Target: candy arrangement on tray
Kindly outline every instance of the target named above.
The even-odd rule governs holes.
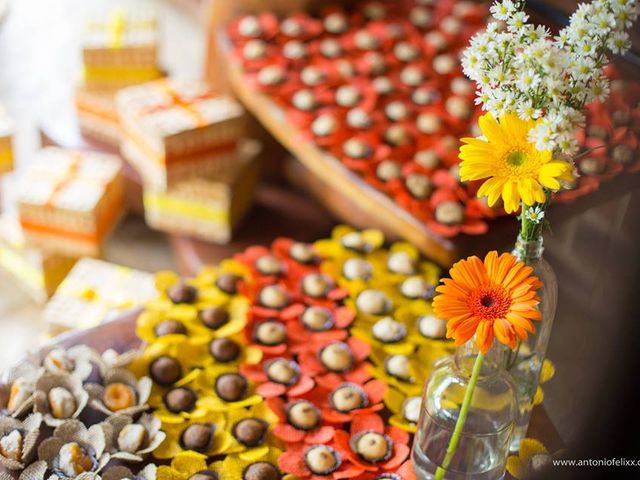
[[[473,34],[484,26],[487,6],[463,1],[429,1],[409,0],[400,2],[370,1],[358,2],[349,10],[338,7],[325,7],[318,16],[297,13],[281,19],[270,13],[240,17],[230,24],[227,31],[232,43],[231,59],[242,66],[245,82],[254,89],[268,95],[306,139],[359,175],[370,185],[385,194],[438,235],[451,237],[461,234],[483,234],[487,229],[486,220],[503,213],[501,208],[493,210],[476,198],[477,185],[460,183],[458,172],[458,138],[477,135],[473,127],[480,112],[474,105],[474,85],[463,76],[458,56]],[[601,182],[625,171],[633,171],[637,163],[638,125],[637,85],[618,82],[612,103],[592,105],[583,145],[585,156],[580,163],[581,178],[558,196],[567,202],[596,189]],[[592,146],[604,144],[608,147],[590,152]]]

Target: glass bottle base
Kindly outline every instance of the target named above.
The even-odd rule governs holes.
[[[504,464],[498,461],[498,465],[494,468],[481,472],[467,473],[451,471],[447,471],[442,480],[501,480],[505,477]],[[433,462],[415,445],[412,451],[412,458],[417,480],[433,480],[435,477],[435,473],[438,466]]]

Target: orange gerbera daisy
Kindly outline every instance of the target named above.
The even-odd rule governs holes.
[[[438,295],[434,298],[433,306],[436,316],[447,320],[447,337],[455,339],[456,345],[463,345],[476,334],[476,343],[480,351],[485,353],[491,348],[494,336],[502,343],[514,349],[518,339],[525,340],[529,333],[534,333],[535,329],[532,320],[539,320],[542,315],[536,307],[541,301],[536,291],[541,285],[537,277],[532,275],[532,268],[518,261],[513,255],[506,253],[499,256],[496,250],[488,253],[483,261],[475,256],[457,262],[450,270],[451,279],[444,279],[443,284],[437,287]]]

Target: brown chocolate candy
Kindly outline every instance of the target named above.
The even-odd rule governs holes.
[[[167,295],[171,301],[175,304],[184,303],[193,303],[196,301],[198,292],[196,288],[183,282],[178,282],[167,289]]]
[[[218,362],[225,363],[235,360],[239,357],[241,350],[240,346],[235,342],[228,338],[219,338],[212,341],[209,346],[210,353]]]
[[[157,337],[174,334],[186,334],[187,332],[186,328],[183,323],[176,320],[169,319],[161,322],[156,325],[154,331]]]
[[[372,432],[364,432],[356,437],[352,442],[355,447],[355,450],[362,459],[370,463],[375,463],[388,459],[392,451],[392,443],[390,439],[384,435],[377,432],[370,431]]]
[[[224,292],[230,295],[233,295],[237,293],[237,289],[238,283],[242,278],[238,276],[233,274],[223,274],[217,279],[216,284],[217,287]]]
[[[183,431],[181,439],[183,447],[189,450],[193,450],[197,452],[204,453],[210,448],[214,438],[215,429],[215,425],[208,423],[196,423],[190,425]]]
[[[269,424],[263,420],[257,418],[250,417],[241,420],[234,425],[232,431],[234,437],[241,443],[249,447],[254,447],[263,443],[266,438],[266,434],[268,430]]]
[[[212,307],[201,310],[199,315],[202,323],[206,326],[211,329],[217,329],[229,322],[230,316],[227,310],[223,307]]]
[[[236,373],[225,373],[216,378],[215,385],[215,390],[218,396],[223,400],[229,402],[233,402],[241,400],[246,394],[248,390],[248,383],[246,379],[243,375]]]
[[[202,470],[190,476],[188,480],[219,480],[219,474],[211,470]]]
[[[248,466],[244,471],[242,480],[281,480],[281,475],[278,469],[273,465],[267,462],[257,462]]]
[[[188,412],[194,409],[197,401],[197,394],[192,389],[184,387],[177,387],[179,388],[174,388],[165,393],[163,397],[164,403],[168,410],[174,413]]]
[[[329,446],[325,445],[314,445],[305,452],[304,459],[306,465],[312,473],[319,475],[326,475],[338,469],[341,463],[339,455],[336,450]]]
[[[298,429],[307,431],[315,429],[320,424],[321,418],[319,410],[314,404],[307,400],[299,400],[287,406],[287,417],[289,424]]]
[[[279,345],[287,341],[287,336],[286,329],[282,323],[274,320],[267,320],[257,325],[254,332],[254,337],[257,342],[263,345],[272,346]]]
[[[154,360],[149,366],[149,373],[151,378],[157,383],[164,386],[167,386],[172,384],[179,380],[182,376],[182,368],[179,362],[171,356],[163,355]]]

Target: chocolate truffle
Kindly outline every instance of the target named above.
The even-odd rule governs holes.
[[[371,150],[369,146],[363,141],[359,139],[355,138],[351,138],[343,144],[343,153],[349,157],[356,159],[363,159],[369,157],[371,154]]]
[[[424,299],[428,300],[433,298],[435,294],[435,288],[419,276],[413,276],[408,278],[401,284],[400,289],[401,293],[406,297],[410,299]]]
[[[251,417],[249,418],[245,418],[237,422],[233,427],[232,432],[234,437],[241,443],[249,447],[254,447],[263,443],[266,438],[266,434],[268,430],[269,424],[263,420]]]
[[[311,129],[314,135],[321,137],[327,136],[333,134],[336,130],[338,123],[333,115],[329,114],[322,114],[313,121],[311,125]]]
[[[420,28],[427,28],[431,25],[432,21],[432,16],[431,12],[427,9],[419,6],[416,6],[410,11],[409,18],[412,24]]]
[[[432,185],[430,179],[425,175],[418,173],[410,173],[405,179],[405,185],[410,194],[415,198],[421,200],[427,199],[432,190]]]
[[[434,102],[438,95],[434,90],[425,87],[421,87],[414,90],[411,96],[412,101],[417,105],[422,106],[428,105]]]
[[[289,302],[289,297],[286,291],[278,285],[267,285],[259,292],[259,301],[264,307],[277,309],[281,309],[287,306]]]
[[[385,369],[388,374],[399,379],[403,381],[411,381],[411,371],[409,359],[406,355],[398,354],[396,355],[392,355],[387,357],[385,361]]]
[[[463,97],[457,96],[450,96],[445,102],[445,110],[452,116],[459,119],[468,119],[472,112],[472,106],[471,101]]]
[[[334,285],[331,279],[327,276],[320,273],[314,272],[306,275],[302,281],[302,290],[307,295],[316,298],[323,298],[330,292]]]
[[[387,261],[387,268],[392,272],[404,275],[412,275],[417,272],[417,268],[416,261],[406,252],[402,251],[398,251],[390,254]]]
[[[157,384],[164,386],[168,386],[179,380],[182,376],[182,368],[179,362],[175,359],[166,355],[162,355],[154,360],[149,366],[149,375]]]
[[[265,372],[269,380],[275,383],[290,385],[296,383],[299,377],[299,368],[296,362],[282,358],[278,358],[269,361],[265,366]]]
[[[416,152],[414,156],[414,162],[421,166],[428,169],[433,169],[437,168],[440,164],[440,158],[434,150],[428,149]]]
[[[174,334],[186,334],[187,332],[186,328],[183,323],[176,320],[165,320],[157,324],[154,329],[155,335],[158,337]]]
[[[372,120],[370,115],[364,110],[360,108],[355,108],[348,111],[346,116],[346,120],[349,126],[353,128],[360,129],[369,128],[372,124]],[[348,142],[346,142],[344,146],[345,153],[349,154],[346,150]],[[355,143],[353,147],[355,154]]]
[[[451,89],[454,94],[462,96],[471,96],[474,92],[474,84],[470,81],[464,77],[457,77],[451,81]]]
[[[174,413],[188,412],[194,409],[197,401],[197,395],[192,389],[184,387],[177,387],[179,388],[174,388],[166,392],[163,398],[164,403],[168,410]]]
[[[319,356],[321,363],[329,370],[333,372],[344,372],[349,370],[352,368],[355,361],[352,352],[348,345],[342,342],[333,342],[322,348]]]
[[[448,47],[448,42],[446,38],[440,31],[436,30],[432,30],[424,35],[424,39],[425,43],[433,47],[438,51],[442,51]]]
[[[301,71],[300,78],[303,83],[308,86],[317,86],[321,84],[326,78],[326,74],[322,70],[317,67],[311,66],[307,66]]]
[[[11,385],[9,397],[7,404],[7,409],[9,413],[13,413],[25,402],[29,399],[33,392],[33,387],[31,381],[23,377],[18,377]]]
[[[321,418],[319,410],[314,404],[307,400],[298,400],[291,404],[287,408],[287,418],[289,424],[298,429],[307,431],[315,429],[320,424]]]
[[[254,332],[254,337],[257,342],[263,345],[272,346],[279,345],[287,341],[286,327],[281,323],[273,320],[267,320],[257,325]]]
[[[228,402],[235,402],[244,398],[248,390],[248,383],[246,379],[243,375],[236,373],[225,373],[216,378],[215,385],[215,391],[220,398]]]
[[[262,34],[263,30],[259,22],[258,18],[252,15],[250,15],[241,19],[238,24],[238,31],[242,36],[247,37],[257,37]]]
[[[634,158],[634,151],[627,145],[623,144],[619,144],[614,147],[611,153],[611,157],[615,162],[623,164],[628,164],[632,162]]]
[[[301,317],[301,321],[305,328],[312,331],[324,331],[330,329],[334,324],[334,319],[329,309],[315,306],[310,306],[306,308]]]
[[[389,120],[394,121],[400,121],[405,119],[409,116],[409,111],[405,103],[401,101],[393,101],[386,105],[384,109],[386,115]]]
[[[182,444],[185,449],[192,450],[200,453],[204,453],[210,448],[214,438],[215,429],[215,425],[208,423],[195,423],[188,426],[183,432],[181,438]]]
[[[65,477],[74,478],[83,473],[92,471],[97,465],[95,457],[85,448],[77,442],[70,442],[63,445],[60,449],[58,454],[54,460],[53,471],[58,471]]]
[[[23,450],[24,438],[22,432],[16,428],[0,438],[0,455],[15,461],[20,462],[23,455]]]
[[[331,38],[327,38],[320,42],[319,47],[321,54],[328,58],[335,58],[341,55],[343,51],[342,47],[339,41],[335,39]]]
[[[307,54],[307,50],[305,44],[297,40],[293,40],[286,43],[283,47],[283,55],[287,58],[291,60],[298,60],[304,58]]]
[[[627,110],[615,110],[611,117],[616,127],[622,127],[630,125],[632,118],[631,112]]]
[[[412,137],[408,129],[402,125],[397,124],[395,125],[391,125],[384,133],[384,138],[385,142],[393,146],[402,146],[411,143]]]
[[[255,265],[257,269],[261,274],[268,275],[280,275],[284,270],[284,264],[279,258],[274,255],[267,254],[258,258]]]
[[[348,413],[356,409],[365,408],[368,404],[368,399],[366,393],[357,385],[350,383],[344,383],[337,387],[332,393],[330,397],[330,403],[333,409],[343,413]]]
[[[383,343],[391,343],[398,342],[404,339],[406,335],[406,326],[390,317],[386,317],[379,320],[372,326],[372,336]]]
[[[216,281],[216,287],[225,293],[232,295],[237,294],[237,288],[238,284],[241,279],[239,276],[232,274],[227,273],[221,275]]]
[[[356,87],[349,85],[344,85],[339,87],[336,91],[336,103],[341,106],[350,108],[355,106],[361,99],[361,95],[359,91]]]
[[[384,19],[386,15],[386,11],[385,7],[382,3],[375,1],[367,3],[364,7],[363,11],[366,18],[370,20],[380,20]]]
[[[57,348],[52,350],[47,354],[43,360],[43,365],[47,370],[52,371],[57,371],[61,370],[65,372],[71,372],[75,369],[75,364],[74,360],[70,358],[67,354],[66,350],[59,348]]]
[[[134,453],[142,449],[146,444],[148,440],[148,433],[144,426],[140,424],[133,423],[131,424],[125,425],[118,435],[117,442],[118,449],[123,452]]]
[[[346,279],[354,280],[357,279],[366,280],[370,278],[372,274],[372,268],[371,264],[367,261],[363,259],[355,258],[349,258],[343,265],[342,272]]]
[[[260,462],[256,462],[251,464],[244,470],[242,480],[281,480],[281,475],[278,469],[273,464],[266,462],[262,461]]]
[[[247,42],[243,48],[243,57],[248,60],[255,60],[263,58],[265,56],[267,49],[267,44],[261,40],[255,39]]]
[[[372,315],[383,315],[389,312],[392,307],[391,300],[381,291],[373,289],[368,289],[361,292],[356,299],[356,305],[359,311]]]
[[[420,68],[416,66],[410,65],[401,70],[400,74],[400,78],[403,83],[408,86],[413,87],[417,87],[423,82],[425,78],[424,74]]]
[[[114,382],[107,385],[106,386],[103,393],[103,403],[109,410],[114,411],[124,410],[124,409],[129,408],[135,405],[137,401],[137,395],[135,390],[132,386],[119,382]]]
[[[283,34],[290,37],[295,37],[299,36],[304,32],[304,28],[302,24],[298,20],[291,18],[286,18],[281,22],[280,29]]]
[[[420,132],[428,135],[437,133],[441,128],[441,121],[439,117],[435,114],[431,113],[423,113],[418,116],[416,123],[417,128]]]
[[[360,30],[355,33],[354,38],[354,42],[356,47],[362,50],[373,50],[378,48],[380,44],[377,38],[367,31],[365,30]]]
[[[387,95],[391,93],[395,90],[395,86],[394,86],[392,81],[387,77],[380,76],[373,79],[373,86],[376,92],[381,95]]]
[[[409,42],[398,42],[395,46],[393,50],[395,57],[399,60],[403,62],[410,62],[414,60],[419,56],[420,52],[416,46]]]
[[[330,33],[338,34],[343,33],[348,29],[348,21],[346,16],[340,13],[331,13],[325,17],[324,22],[324,28]]]
[[[370,244],[360,232],[351,232],[344,235],[341,239],[341,243],[344,247],[359,253],[370,253],[373,249],[373,245]]]
[[[230,319],[230,316],[227,310],[223,307],[209,307],[211,308],[206,308],[200,311],[199,316],[202,323],[209,328],[214,330],[219,328],[228,323]]]
[[[228,338],[219,338],[211,341],[209,345],[209,351],[216,361],[223,363],[234,361],[239,357],[241,350],[240,346],[232,340]]]
[[[435,57],[433,61],[433,68],[438,74],[442,75],[446,75],[452,72],[456,67],[457,63],[454,57],[448,54],[442,54]]]
[[[458,225],[463,223],[464,219],[464,208],[458,201],[444,201],[436,206],[435,211],[435,219],[440,223],[447,225]]]
[[[337,451],[331,447],[326,445],[314,445],[308,449],[304,456],[305,463],[311,472],[317,475],[327,475],[338,469],[341,463],[339,455]]]
[[[451,35],[458,35],[461,31],[463,27],[460,20],[452,16],[447,16],[440,21],[439,26],[442,31]]]
[[[414,396],[406,399],[402,406],[402,413],[404,418],[409,422],[414,423],[418,423],[421,407],[422,401],[420,396]]]
[[[72,417],[77,407],[76,399],[70,391],[63,387],[54,387],[49,391],[47,396],[50,410],[52,416],[58,419],[63,419]]]
[[[384,160],[379,163],[376,169],[376,174],[379,179],[386,182],[399,178],[401,174],[401,164],[393,160]]]
[[[167,289],[167,295],[171,301],[175,304],[184,303],[194,303],[197,298],[197,290],[195,287],[186,284],[182,282],[178,282],[177,284],[173,285]]]
[[[429,338],[438,339],[444,338],[446,334],[446,321],[439,319],[431,314],[426,314],[428,315],[423,315],[418,318],[417,323],[418,330],[422,336]]]
[[[581,174],[588,175],[596,175],[601,174],[604,170],[604,165],[596,158],[592,157],[588,157],[581,160],[578,165],[579,170]]]
[[[317,100],[315,94],[312,90],[307,89],[303,89],[298,91],[293,95],[292,100],[293,105],[298,109],[304,111],[311,111],[315,109],[318,105]]]
[[[188,480],[219,480],[219,474],[211,470],[202,470],[198,472],[197,472],[189,477]]]
[[[258,73],[257,79],[260,84],[267,86],[272,86],[277,85],[283,82],[285,78],[286,74],[282,67],[275,65],[271,65],[262,68]]]
[[[356,453],[364,460],[370,463],[374,463],[382,461],[388,458],[392,451],[392,447],[391,440],[384,435],[377,432],[365,432],[356,436],[354,443]]]

